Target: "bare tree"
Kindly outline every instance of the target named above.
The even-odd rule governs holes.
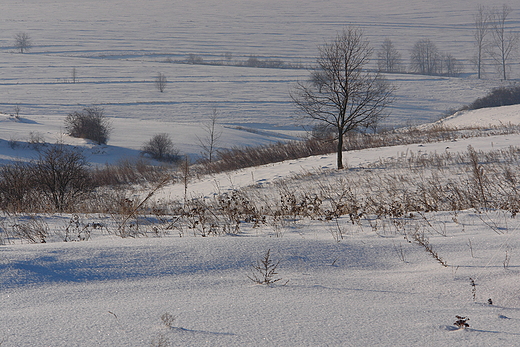
[[[401,72],[401,55],[394,46],[392,42],[389,38],[386,38],[381,46],[381,49],[377,52],[378,62],[378,67],[379,71],[384,72]]]
[[[380,118],[384,109],[391,101],[391,96],[393,89],[379,73],[372,73],[362,69],[369,63],[372,52],[368,41],[364,39],[362,30],[354,27],[348,27],[338,34],[335,39],[319,47],[319,54],[317,58],[317,66],[311,74],[311,79],[308,83],[299,82],[291,94],[293,101],[306,118],[328,125],[335,130],[337,138],[337,169],[343,168],[343,137],[348,132],[370,124]],[[321,81],[319,85],[314,81]]]
[[[212,113],[207,124],[203,124],[203,128],[205,132],[205,137],[201,138],[197,137],[199,144],[203,151],[203,156],[211,163],[216,150],[216,147],[221,136],[222,136],[222,132],[217,130],[218,115],[218,111],[213,107]]]
[[[490,18],[490,14],[486,7],[482,5],[478,5],[477,12],[474,17],[475,21],[475,29],[474,36],[476,48],[477,50],[475,58],[475,63],[477,70],[478,79],[480,79],[482,75],[483,65],[483,61],[485,49],[485,38],[489,32]]]
[[[77,71],[76,67],[73,67],[72,70],[71,75],[72,79],[72,83],[76,83],[77,81]]]
[[[428,39],[422,39],[417,41],[412,49],[411,54],[411,70],[416,73],[428,75],[434,75],[439,73],[441,60],[441,55],[439,51],[434,43]]]
[[[91,182],[87,168],[87,163],[85,157],[78,152],[61,145],[51,147],[43,152],[31,168],[35,184],[40,188],[42,192],[53,204],[57,211],[63,212],[68,207],[70,207],[77,198],[92,188]]]
[[[463,69],[462,64],[451,54],[443,54],[442,57],[442,61],[441,72],[446,75],[448,76],[452,76],[456,77],[460,75],[462,73]]]
[[[27,33],[23,32],[18,32],[14,37],[15,42],[15,46],[22,54],[27,51],[32,47],[32,41],[30,37]]]
[[[165,88],[166,88],[167,80],[166,76],[162,73],[158,73],[155,80],[155,85],[157,89],[161,92],[164,92]]]
[[[496,8],[492,10],[491,19],[492,17],[491,26],[492,40],[490,50],[489,52],[502,76],[503,80],[507,80],[507,71],[510,67],[510,60],[515,49],[517,48],[519,40],[519,34],[512,31],[507,31],[506,29],[508,17],[512,10],[509,6],[503,5],[501,9]]]

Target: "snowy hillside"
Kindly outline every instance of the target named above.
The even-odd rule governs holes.
[[[348,216],[329,221],[302,217],[284,222],[262,224],[242,223],[239,233],[203,238],[197,229],[167,229],[157,220],[158,231],[148,232],[136,238],[116,237],[117,217],[102,215],[44,215],[37,217],[49,227],[48,243],[36,244],[5,239],[0,249],[0,282],[2,305],[0,340],[3,346],[281,346],[357,346],[361,345],[452,346],[515,345],[518,338],[520,299],[518,295],[518,270],[520,266],[518,234],[518,220],[505,210],[468,210],[423,213],[398,218],[365,216],[353,224]],[[349,168],[345,171],[327,170],[334,162],[333,156],[314,157],[205,178],[190,183],[188,195],[195,197],[244,187],[251,197],[264,189],[268,191],[283,181],[297,192],[354,174],[360,179],[374,175],[408,175],[404,168],[388,166],[391,160],[450,152],[454,155],[466,152],[468,144],[483,153],[505,149],[520,142],[519,134],[436,143],[345,152]],[[248,278],[259,274],[251,267],[264,257],[269,249],[273,265],[279,262],[272,286],[256,284]],[[87,241],[62,242],[74,219],[81,224],[74,232],[86,233],[86,224],[96,222],[105,227],[92,230]],[[499,121],[502,113],[509,123],[514,112],[519,120],[518,106],[472,112]],[[158,201],[182,198],[182,190],[171,185],[152,198]],[[12,229],[16,216],[5,216],[0,225],[5,233]],[[460,330],[454,323],[459,320],[460,315],[470,328]],[[450,120],[462,125],[463,117],[474,119],[470,112]],[[18,220],[22,224],[31,220],[29,216]],[[454,176],[459,169],[452,167]]]

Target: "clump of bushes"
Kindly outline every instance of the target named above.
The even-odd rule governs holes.
[[[179,151],[175,147],[169,135],[165,133],[161,133],[155,135],[142,146],[141,152],[143,155],[148,156],[156,160],[166,162],[172,162],[180,160]]]
[[[103,108],[92,106],[94,107],[86,107],[81,111],[76,111],[66,116],[65,123],[65,128],[68,134],[73,137],[88,139],[100,144],[106,144],[112,129],[110,122],[103,113]]]
[[[520,85],[510,85],[512,86],[507,86],[495,88],[487,95],[481,98],[477,99],[469,105],[468,104],[467,109],[471,110],[492,107],[505,106],[509,105],[520,104]]]
[[[56,211],[61,212],[73,210],[75,205],[80,201],[83,196],[93,189],[92,183],[85,158],[82,154],[63,145],[56,145],[48,148],[41,153],[39,159],[26,163],[17,163],[3,166],[0,170],[0,209],[8,211],[16,212],[31,211]]]

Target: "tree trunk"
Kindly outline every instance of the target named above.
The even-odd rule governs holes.
[[[337,167],[338,169],[342,169],[344,168],[343,163],[343,158],[342,154],[343,148],[343,135],[341,131],[340,130],[338,138],[337,155]]]

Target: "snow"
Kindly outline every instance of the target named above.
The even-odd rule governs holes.
[[[438,122],[449,127],[459,128],[479,126],[492,126],[517,125],[520,123],[520,105],[512,105],[510,106],[506,106],[482,109],[470,111],[461,111]]]
[[[89,241],[63,242],[64,231],[73,215],[37,215],[49,224],[52,233],[44,245],[17,241],[0,245],[0,346],[161,346],[215,346],[518,346],[520,313],[518,221],[506,211],[469,211],[425,213],[425,219],[411,218],[403,228],[424,228],[432,246],[448,265],[444,267],[388,219],[376,230],[365,220],[358,226],[345,217],[335,223],[304,219],[288,222],[279,231],[272,225],[243,226],[240,234],[209,237],[167,230],[164,235],[123,238],[115,235],[116,217],[103,215],[80,215],[81,222],[101,222],[108,227],[94,231]],[[221,146],[254,145],[297,138],[303,134],[288,95],[292,83],[307,76],[308,71],[165,63],[196,52],[209,61],[231,51],[235,60],[250,56],[275,57],[294,63],[311,61],[317,45],[348,23],[362,25],[374,46],[388,35],[405,53],[417,38],[430,37],[448,51],[455,50],[466,63],[471,58],[473,1],[406,2],[401,0],[381,1],[201,1],[103,1],[5,0],[0,15],[0,112],[0,165],[16,160],[31,160],[39,153],[27,144],[32,134],[43,137],[47,143],[62,142],[80,149],[94,166],[137,156],[142,144],[155,133],[170,133],[181,152],[194,156],[201,152],[196,140],[204,135],[202,124],[216,106],[220,116]],[[434,122],[446,110],[469,103],[501,82],[489,79],[431,77],[408,75],[387,75],[399,87],[386,127]],[[283,162],[194,179],[188,183],[188,198],[206,197],[242,188],[275,186],[279,181],[307,175],[342,175],[334,169],[334,154]],[[512,134],[441,142],[377,148],[344,153],[348,171],[359,172],[377,162],[418,153],[466,152],[468,145],[483,151],[509,148],[520,143],[520,135]],[[115,128],[107,146],[99,146],[63,135],[63,120],[67,113],[90,104],[102,105]],[[520,109],[517,105],[456,113],[440,122],[455,127],[520,124]],[[270,286],[254,284],[249,278],[252,266],[269,250],[278,266],[279,281]],[[16,55],[9,38],[19,31],[28,31],[35,42],[32,52]],[[159,202],[184,198],[183,184],[165,186],[152,197]],[[171,82],[163,94],[154,89],[152,77],[161,70]],[[456,315],[470,317],[468,330],[455,328]],[[4,215],[0,220],[0,227],[10,228],[17,217]],[[161,316],[167,312],[176,317],[170,327],[162,322]],[[70,72],[77,67],[79,83],[70,83]],[[22,107],[19,117],[10,116],[15,105]],[[334,237],[337,226],[345,232],[342,239]],[[518,13],[513,13],[514,24],[518,26]]]
[[[429,233],[431,245],[450,266],[444,268],[417,244],[407,242],[402,233],[389,229],[374,232],[368,225],[352,225],[347,220],[341,221],[346,231],[343,239],[337,243],[331,234],[333,225],[317,221],[298,221],[277,234],[268,226],[245,230],[236,236],[200,237],[186,234],[182,238],[173,231],[162,237],[121,238],[111,233],[98,232],[87,242],[62,242],[58,239],[70,216],[44,216],[56,233],[52,242],[34,245],[17,242],[0,246],[0,279],[2,300],[1,335],[5,346],[77,346],[114,345],[140,346],[167,341],[170,346],[319,345],[411,345],[430,346],[516,344],[520,302],[518,294],[518,222],[499,210],[480,217],[473,211],[460,211],[455,224],[452,212],[428,214],[429,222],[445,229],[445,235]],[[211,194],[258,183],[269,184],[298,173],[327,168],[334,163],[334,155],[314,157],[253,168],[230,174],[217,175],[189,183],[189,194]],[[441,152],[448,146],[451,152],[465,151],[468,144],[483,151],[508,147],[520,141],[518,134],[459,140],[455,142],[391,147],[345,152],[349,168],[361,167],[385,158],[396,157],[408,151]],[[252,266],[268,249],[280,264],[278,270],[280,281],[271,286],[257,285],[248,279]],[[473,111],[480,114],[487,112],[487,120],[499,121],[502,109],[507,118],[512,113],[512,107]],[[156,199],[181,198],[182,188],[170,185],[157,195]],[[456,315],[469,317],[470,328],[459,331],[454,325]],[[171,327],[167,327],[160,318],[166,312],[176,317]],[[494,222],[504,233],[498,234],[488,226]],[[507,268],[502,264],[509,249],[510,262]],[[474,301],[470,277],[477,283]],[[109,217],[81,216],[86,221]],[[459,116],[473,120],[470,112]],[[402,249],[404,261],[400,260],[398,249]],[[491,297],[493,305],[486,303]]]
[[[172,237],[131,239],[103,238],[86,242],[2,246],[2,335],[7,346],[146,345],[162,334],[173,346],[316,345],[358,345],[364,343],[377,346],[396,345],[446,346],[453,345],[491,345],[498,341],[506,345],[514,345],[517,338],[518,300],[517,257],[513,257],[508,269],[502,268],[503,245],[518,249],[517,222],[502,236],[473,223],[476,218],[468,211],[458,217],[468,226],[463,233],[453,222],[448,226],[447,237],[431,237],[431,241],[450,267],[445,268],[438,264],[419,246],[410,244],[397,235],[381,235],[352,228],[344,241],[337,243],[324,231],[310,225],[279,238],[268,237],[264,233],[239,237],[185,238]],[[278,271],[283,283],[269,287],[253,284],[246,276],[252,263],[267,250],[271,249],[274,258],[281,261]],[[458,332],[453,325],[456,314],[470,317],[470,329]],[[176,317],[172,328],[165,327],[160,318],[166,311]],[[406,262],[400,261],[394,249],[395,244],[403,246]],[[477,282],[477,300],[473,303],[470,276]],[[468,242],[471,238],[476,258],[471,257]],[[495,304],[486,304],[489,297]]]
[[[93,104],[103,107],[107,116],[114,119],[114,132],[110,144],[119,147],[139,149],[149,133],[128,135],[128,127],[153,121],[161,122],[181,151],[193,157],[200,154],[193,127],[200,127],[216,108],[220,116],[219,124],[227,129],[242,127],[272,131],[273,137],[253,137],[250,142],[249,134],[225,130],[221,147],[266,143],[301,136],[305,122],[298,118],[289,94],[296,82],[310,77],[306,69],[263,69],[250,67],[176,64],[169,62],[184,60],[192,53],[206,60],[236,64],[254,56],[264,59],[280,59],[290,64],[313,63],[317,46],[335,35],[338,30],[349,24],[361,26],[375,50],[387,36],[392,39],[406,63],[411,48],[416,40],[428,37],[443,51],[451,53],[464,63],[466,76],[472,73],[474,2],[470,0],[411,3],[400,0],[388,2],[330,0],[326,5],[313,1],[205,1],[147,1],[146,5],[134,0],[106,1],[29,1],[5,0],[0,15],[0,24],[4,34],[0,39],[0,112],[12,114],[16,104],[27,119],[41,124],[50,141],[54,141],[67,114]],[[501,84],[488,61],[486,79],[421,76],[402,74],[386,76],[396,86],[395,101],[382,125],[389,128],[435,121],[449,110],[459,108]],[[12,37],[19,31],[27,32],[33,40],[33,48],[26,54],[16,53]],[[153,81],[159,71],[170,81],[162,94],[156,89]],[[511,15],[511,29],[518,30],[519,14],[514,11]],[[14,130],[15,136],[28,137],[27,126]],[[0,129],[0,139],[9,140],[11,133],[4,132]],[[71,83],[73,68],[77,76],[77,83]],[[513,65],[513,79],[518,69]],[[224,56],[229,53],[230,62]]]

